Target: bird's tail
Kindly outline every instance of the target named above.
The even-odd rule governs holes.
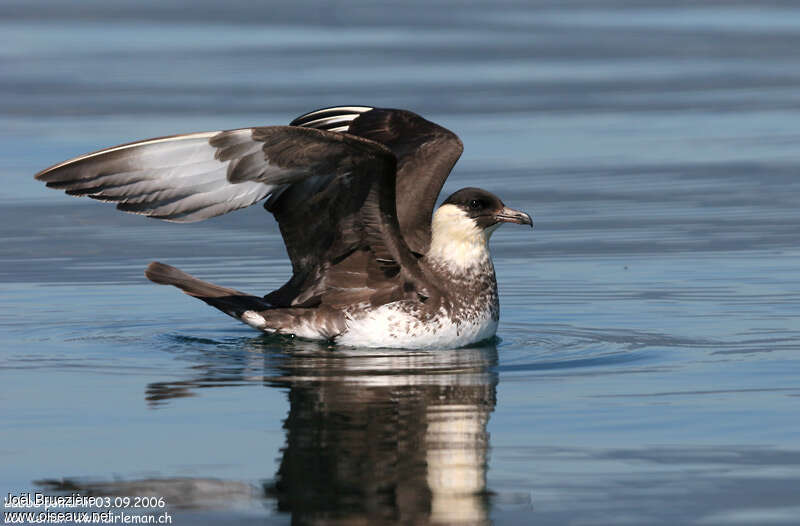
[[[248,311],[262,311],[268,309],[272,306],[262,298],[200,280],[174,267],[158,262],[151,262],[145,272],[145,276],[152,281],[159,284],[172,285],[180,289],[186,294],[195,297],[233,317],[246,322],[241,316]]]

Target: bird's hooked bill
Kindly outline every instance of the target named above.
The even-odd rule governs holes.
[[[499,222],[505,222],[530,225],[533,229],[533,222],[531,216],[524,212],[507,207],[503,207],[499,212],[495,214],[495,219]]]

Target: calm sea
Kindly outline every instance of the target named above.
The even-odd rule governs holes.
[[[141,0],[134,2],[4,0],[0,9],[0,367],[0,495],[29,493],[164,497],[175,524],[263,523],[272,524],[799,524],[800,516],[800,7],[794,2],[543,1],[539,2],[408,2],[392,5],[352,1],[275,3]],[[47,190],[31,176],[48,165],[106,146],[166,134],[284,123],[311,109],[340,103],[408,108],[454,130],[465,142],[465,152],[443,192],[480,185],[534,216],[536,230],[505,226],[492,239],[503,309],[496,343],[481,347],[437,352],[357,350],[266,338],[173,289],[149,284],[141,273],[150,260],[165,261],[209,280],[259,294],[281,285],[290,273],[275,221],[258,206],[195,225],[168,224],[116,212],[111,206]]]

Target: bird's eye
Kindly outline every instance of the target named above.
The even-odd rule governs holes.
[[[471,209],[480,209],[481,207],[481,202],[479,201],[480,200],[474,199],[469,202],[469,205]]]

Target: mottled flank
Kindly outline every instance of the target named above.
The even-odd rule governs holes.
[[[406,300],[388,304],[375,309],[356,308],[348,312],[347,331],[337,341],[345,345],[417,348],[438,348],[457,347],[488,339],[495,334],[499,319],[499,300],[494,270],[490,259],[464,273],[454,274],[444,263],[434,262],[430,267],[433,274],[443,280],[448,280],[452,293],[443,299],[436,310],[429,309],[424,303]]]

